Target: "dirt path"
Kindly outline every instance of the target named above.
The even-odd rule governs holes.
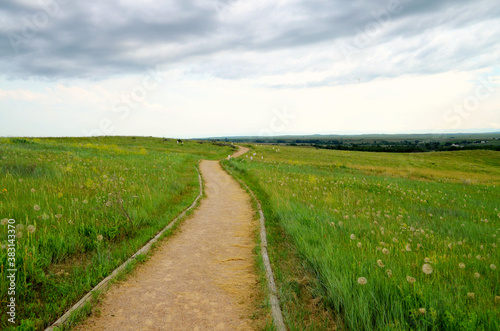
[[[240,147],[238,151],[234,153],[231,157],[238,157],[244,154],[249,151],[249,148],[245,147]]]
[[[101,304],[97,307],[101,316],[91,316],[84,324],[79,326],[76,330],[250,330],[255,328],[256,323],[249,318],[255,310],[254,301],[258,293],[258,280],[254,270],[255,257],[252,251],[255,245],[254,232],[258,225],[254,218],[249,195],[222,169],[217,161],[202,161],[200,165],[201,173],[205,181],[205,189],[206,197],[192,216],[183,222],[178,233],[163,243],[146,263],[138,267],[134,273],[125,281],[112,287],[106,294]],[[239,155],[246,150],[239,150]]]

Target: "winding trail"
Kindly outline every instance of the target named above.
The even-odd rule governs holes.
[[[254,264],[255,231],[258,227],[257,221],[254,220],[250,197],[231,176],[224,172],[217,161],[201,161],[200,170],[205,183],[205,197],[196,211],[180,225],[180,231],[161,244],[148,261],[138,267],[126,280],[111,287],[97,308],[100,312],[99,316],[92,315],[83,324],[78,326],[76,330],[251,330],[256,328],[256,322],[249,317],[255,312],[255,299],[259,294],[259,286]],[[249,150],[242,147],[232,158],[243,154]]]

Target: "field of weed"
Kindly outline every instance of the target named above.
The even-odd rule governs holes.
[[[8,284],[6,276],[9,219],[15,219],[16,239],[16,299],[18,304],[16,320],[22,329],[42,329],[54,321],[72,305],[135,252],[191,203],[198,193],[198,178],[196,166],[198,159],[219,159],[231,153],[231,147],[188,141],[180,144],[175,140],[133,137],[105,137],[107,138],[0,139],[0,244],[1,277],[0,290],[2,324],[0,329],[7,328],[6,305]]]
[[[304,324],[306,314],[297,311],[302,281],[288,277],[290,267],[283,259],[283,246],[293,247],[315,279],[309,289],[330,311],[340,329],[359,330],[498,330],[500,326],[500,224],[500,153],[491,151],[469,151],[414,154],[391,154],[318,150],[309,148],[270,146],[254,146],[245,158],[223,161],[255,191],[261,201],[270,227],[269,250],[274,266],[286,321],[292,329],[319,328]]]

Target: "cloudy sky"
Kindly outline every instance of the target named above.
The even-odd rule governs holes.
[[[146,135],[165,137],[188,137],[333,133],[465,132],[473,130],[500,131],[500,6],[493,0],[315,0],[93,0],[81,1],[59,0],[0,0],[0,136],[47,136]]]

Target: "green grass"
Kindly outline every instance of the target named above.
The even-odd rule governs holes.
[[[305,321],[295,298],[289,298],[293,283],[289,269],[282,260],[288,258],[282,246],[287,246],[301,258],[317,282],[310,282],[309,292],[323,300],[337,318],[337,326],[342,329],[359,330],[413,329],[420,330],[462,329],[467,330],[497,330],[500,326],[500,269],[499,239],[500,157],[498,152],[472,151],[417,154],[394,154],[330,151],[307,148],[255,146],[246,158],[225,162],[236,174],[244,179],[262,200],[269,226],[277,230],[270,233],[270,255],[275,267],[286,321],[296,329],[306,328]],[[432,267],[432,274],[423,273],[424,265]],[[367,278],[366,286],[358,283],[359,277]]]
[[[17,274],[16,290],[17,312],[16,321],[20,329],[42,329],[55,320],[101,280],[134,253],[185,208],[189,206],[198,193],[198,177],[195,166],[199,159],[219,159],[231,153],[231,147],[189,141],[179,144],[174,140],[136,137],[102,137],[98,138],[0,139],[0,220],[0,241],[2,245],[0,260],[2,264],[0,290],[1,307],[0,315],[6,317],[7,284],[5,267],[7,263],[7,230],[6,219],[15,219],[17,236],[16,262]],[[9,327],[6,318],[1,318],[0,329]]]

